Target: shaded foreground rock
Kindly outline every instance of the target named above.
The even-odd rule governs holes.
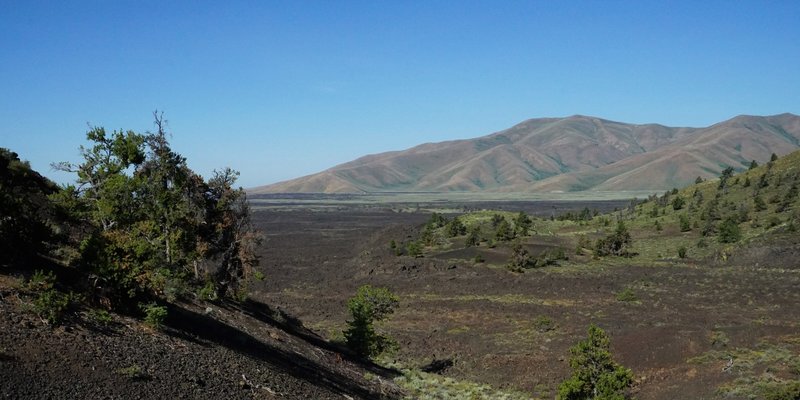
[[[164,398],[209,399],[286,398],[290,399],[399,398],[401,392],[391,381],[393,371],[353,359],[311,332],[254,302],[244,306],[212,305],[210,314],[205,312],[206,305],[187,304],[171,307],[165,330],[156,333],[130,318],[117,318],[111,327],[101,330],[80,318],[77,324],[54,328],[46,326],[33,315],[20,310],[25,302],[6,290],[0,302],[0,397],[17,399],[36,398]],[[365,374],[374,377],[367,381]]]

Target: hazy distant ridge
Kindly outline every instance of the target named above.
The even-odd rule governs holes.
[[[742,170],[753,160],[765,163],[773,152],[782,156],[800,147],[800,117],[789,113],[772,116],[741,116],[703,128],[676,128],[655,124],[635,125],[579,115],[565,118],[546,118],[526,120],[508,129],[479,138],[424,144],[405,150],[365,156],[319,173],[253,189],[252,193],[347,193],[401,191],[428,191],[441,192],[458,191],[535,192],[597,190],[660,190],[689,185],[699,176],[706,178],[716,176],[728,165]]]

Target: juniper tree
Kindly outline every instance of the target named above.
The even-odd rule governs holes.
[[[123,302],[144,293],[174,297],[181,288],[197,282],[204,276],[213,281],[219,294],[239,294],[240,283],[248,278],[257,261],[254,250],[260,238],[249,222],[249,210],[243,190],[233,188],[238,173],[229,169],[220,172],[207,182],[189,168],[184,157],[172,150],[169,144],[162,114],[154,113],[157,132],[142,135],[131,132],[116,131],[109,135],[103,128],[93,128],[86,135],[92,146],[80,148],[84,159],[80,164],[63,163],[56,165],[59,169],[76,172],[78,176],[76,188],[60,198],[69,200],[85,226],[81,242],[79,263],[96,277],[97,286],[103,288],[103,296]]]

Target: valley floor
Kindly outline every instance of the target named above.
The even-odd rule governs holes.
[[[407,368],[418,368],[437,360],[452,360],[455,364],[443,372],[446,377],[483,383],[536,398],[554,398],[558,383],[569,375],[569,347],[584,337],[589,323],[596,323],[610,335],[616,361],[632,369],[636,377],[634,395],[641,399],[712,398],[750,398],[762,388],[785,379],[796,379],[794,368],[800,367],[800,267],[796,264],[778,269],[749,262],[712,265],[703,261],[664,256],[657,259],[589,260],[581,256],[554,266],[513,273],[491,259],[479,264],[442,252],[419,258],[396,256],[389,247],[390,241],[412,238],[429,215],[374,207],[343,207],[313,210],[302,208],[256,211],[254,219],[267,238],[262,253],[262,266],[267,279],[255,289],[254,298],[286,309],[330,340],[341,340],[347,317],[346,302],[361,284],[384,285],[400,296],[400,307],[384,327],[399,343],[400,351],[382,361]],[[541,236],[542,247],[557,239]],[[618,297],[625,290],[634,295],[629,298]],[[608,210],[618,205],[606,204]]]

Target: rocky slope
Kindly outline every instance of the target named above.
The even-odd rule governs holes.
[[[20,399],[67,398],[128,398],[247,399],[251,398],[312,399],[353,399],[400,398],[401,392],[390,379],[397,373],[355,359],[305,328],[296,320],[263,304],[252,302],[238,305],[221,303],[186,303],[171,305],[165,328],[156,331],[131,318],[113,315],[112,320],[100,324],[86,311],[73,313],[66,324],[55,328],[47,325],[29,311],[30,301],[10,277],[0,275],[0,397]]]

